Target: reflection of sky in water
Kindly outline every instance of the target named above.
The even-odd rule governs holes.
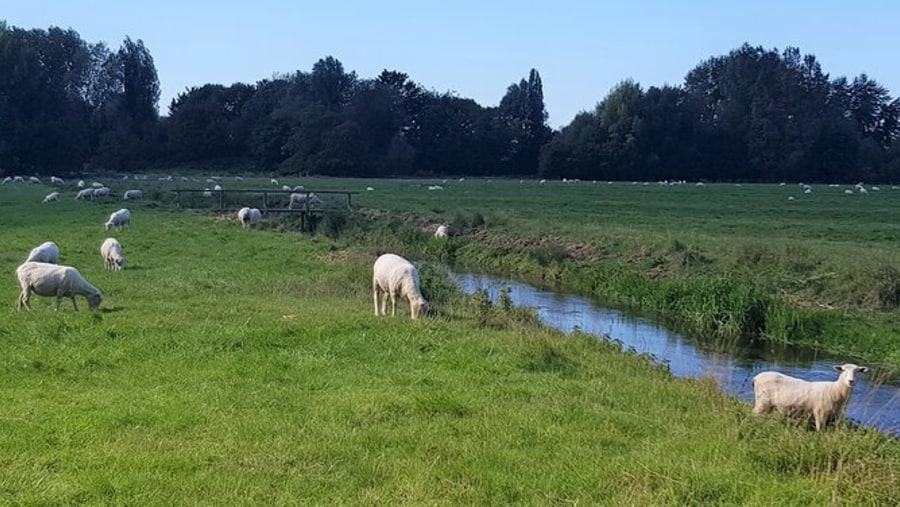
[[[523,283],[474,274],[452,274],[464,292],[471,293],[480,288],[486,289],[492,300],[496,301],[501,290],[508,287],[514,305],[535,308],[543,323],[568,334],[577,329],[585,333],[607,336],[640,353],[650,354],[661,361],[667,362],[673,374],[683,377],[711,377],[727,392],[749,402],[753,400],[752,376],[761,371],[774,370],[808,380],[833,380],[837,378],[832,366],[846,361],[824,357],[815,358],[805,357],[796,351],[788,351],[768,357],[758,352],[754,355],[747,353],[739,357],[723,353],[702,351],[683,336],[673,333],[645,318],[633,317],[618,311],[600,307],[585,298],[544,291]],[[897,384],[875,385],[869,382],[869,375],[862,375],[858,381],[846,411],[847,417],[864,424],[875,426],[887,432],[900,434],[900,391]]]

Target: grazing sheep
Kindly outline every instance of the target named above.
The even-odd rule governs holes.
[[[58,185],[62,185],[64,184],[64,180],[60,178],[55,176],[51,176],[50,180],[51,184]]]
[[[323,201],[314,193],[308,193],[304,194],[298,193],[292,193],[290,196],[289,209],[297,209],[317,207],[322,205]]]
[[[370,186],[368,186],[367,188],[366,186],[366,191],[374,191],[374,188]]]
[[[85,184],[84,180],[79,180],[77,184],[77,187],[82,188],[86,185]]]
[[[21,176],[14,176],[13,181],[15,183],[20,183],[24,182],[24,178]]]
[[[214,191],[222,191],[223,189],[222,185],[216,184],[213,188]]]
[[[111,237],[105,239],[100,248],[101,257],[103,258],[105,268],[111,270],[118,271],[124,268],[126,262],[122,251],[122,247],[119,241]]]
[[[443,187],[439,185],[430,185],[428,188],[428,190],[434,191],[435,190],[443,190]]]
[[[44,200],[41,202],[45,203],[53,201],[58,201],[60,196],[59,192],[53,192],[45,196]]]
[[[62,298],[67,297],[71,298],[74,310],[78,310],[75,296],[84,296],[87,300],[89,309],[96,309],[102,301],[102,294],[99,290],[84,279],[77,269],[69,266],[64,266],[39,262],[25,262],[16,269],[16,276],[21,287],[21,291],[17,305],[18,310],[24,307],[30,310],[29,300],[32,293],[42,297],[56,297],[55,308],[58,312]]]
[[[142,191],[137,189],[132,189],[125,192],[123,196],[123,200],[142,200],[143,196]]]
[[[259,221],[261,217],[261,213],[259,209],[255,208],[243,207],[238,212],[238,218],[244,228],[248,228],[252,225]]]
[[[386,315],[387,301],[390,297],[392,308],[392,316],[396,314],[396,300],[398,296],[404,297],[410,302],[411,319],[418,319],[423,309],[427,308],[428,304],[421,294],[419,288],[419,274],[417,268],[404,258],[394,254],[382,254],[375,262],[373,268],[373,296],[376,315],[382,315]],[[379,293],[382,297],[381,312],[379,313]]]
[[[792,377],[776,372],[763,372],[755,376],[753,381],[755,398],[754,415],[775,412],[808,421],[813,418],[817,432],[829,423],[841,418],[851,394],[856,378],[856,373],[866,373],[869,368],[848,363],[834,366],[834,370],[841,373],[836,381],[820,381],[812,382]]]
[[[445,225],[441,225],[436,229],[435,236],[437,238],[448,238],[449,236],[449,228]]]
[[[12,178],[8,176],[2,180],[2,184],[7,184],[12,182]]]
[[[104,198],[109,196],[110,189],[106,187],[101,187],[97,188],[92,188],[92,198]]]
[[[277,179],[273,178],[271,180],[271,184],[276,186],[280,184],[279,183]]]
[[[292,191],[292,189],[291,187],[287,185],[283,185],[282,188],[283,191]]]
[[[94,190],[93,188],[86,188],[79,191],[76,196],[76,200],[83,200],[86,198],[91,197],[92,199]]]
[[[306,188],[302,185],[295,185],[292,190],[296,192],[296,191],[300,191],[305,189]]]
[[[130,223],[130,212],[127,208],[123,208],[111,214],[108,220],[105,224],[105,229],[108,230],[113,227],[120,228]]]
[[[91,187],[96,189],[105,187],[105,185],[103,183],[97,182],[96,181],[91,183]]]
[[[59,249],[56,243],[51,241],[47,241],[36,247],[31,250],[25,262],[38,262],[55,264],[58,263],[59,257]]]
[[[29,177],[29,181],[34,184],[40,184],[42,183],[40,179],[34,176],[30,176],[32,177]]]

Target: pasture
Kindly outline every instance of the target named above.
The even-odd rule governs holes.
[[[101,226],[121,202],[76,202],[68,192],[56,203],[40,204],[46,187],[0,187],[3,222],[0,267],[7,275],[0,292],[0,394],[4,408],[0,423],[0,499],[11,504],[129,504],[154,505],[293,504],[552,504],[556,503],[677,505],[705,503],[754,505],[847,503],[896,504],[900,499],[900,447],[894,439],[843,425],[836,431],[812,433],[775,418],[751,418],[749,406],[722,395],[712,381],[678,380],[648,358],[625,353],[617,345],[578,335],[568,338],[537,326],[522,313],[451,294],[435,270],[422,278],[425,293],[441,295],[428,319],[375,318],[372,307],[371,262],[383,247],[263,229],[243,230],[231,216],[179,210],[149,201],[131,204],[132,226],[108,232]],[[360,189],[359,205],[449,220],[481,212],[486,229],[514,237],[543,234],[600,244],[620,233],[619,245],[680,240],[725,249],[731,227],[707,217],[706,230],[651,211],[655,206],[679,208],[648,188],[623,188],[615,199],[586,184],[561,190],[512,182],[474,182],[469,189],[430,191],[420,182],[304,179],[308,188]],[[74,266],[106,296],[99,312],[52,309],[52,299],[34,297],[31,312],[14,310],[18,290],[12,272],[33,246],[50,239],[59,243],[62,263]],[[855,242],[840,235],[878,214],[857,201],[833,238],[799,238],[840,252],[861,251],[860,263],[891,259],[888,239]],[[742,187],[726,191],[751,190],[756,199],[742,217],[769,216],[776,241],[792,242],[784,208],[763,206],[766,190]],[[120,239],[128,265],[120,273],[104,270],[98,247],[107,235]],[[657,189],[684,191],[677,199],[711,211],[698,188]],[[760,225],[737,238],[765,239],[766,226]],[[823,227],[826,205],[803,219]],[[885,195],[885,213],[900,196]]]

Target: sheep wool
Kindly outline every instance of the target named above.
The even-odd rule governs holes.
[[[29,300],[32,293],[44,297],[56,297],[55,308],[58,312],[61,301],[64,297],[69,297],[72,301],[74,310],[78,310],[75,296],[85,296],[89,309],[96,309],[102,301],[102,293],[95,287],[84,279],[77,269],[67,266],[38,262],[25,262],[16,269],[16,276],[19,282],[21,290],[17,306],[18,310],[24,307],[30,310]]]
[[[130,212],[127,208],[123,208],[111,214],[108,220],[105,224],[105,229],[108,230],[113,227],[120,228],[130,223]]]
[[[25,262],[39,262],[56,264],[58,262],[60,253],[57,244],[51,241],[47,241],[36,247],[31,250]]]
[[[410,302],[411,319],[418,319],[423,309],[427,308],[428,304],[421,294],[419,287],[419,274],[417,268],[407,260],[400,256],[393,254],[384,254],[377,258],[373,267],[373,296],[376,315],[386,315],[387,303],[389,297],[392,305],[392,316],[396,314],[396,298],[400,296],[406,298]],[[379,314],[379,296],[381,296],[381,309]]]
[[[759,373],[753,380],[755,400],[754,414],[777,412],[787,416],[807,421],[814,420],[817,432],[830,422],[839,420],[843,414],[852,392],[857,373],[864,373],[868,371],[867,367],[848,363],[841,365],[835,365],[834,370],[841,373],[836,381],[818,381],[812,382],[771,371]]]
[[[101,246],[100,250],[101,256],[104,261],[104,268],[115,271],[119,271],[124,268],[126,262],[122,250],[122,246],[117,239],[111,237],[105,239]]]

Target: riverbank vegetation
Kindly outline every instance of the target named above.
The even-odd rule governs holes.
[[[546,505],[552,503],[684,505],[698,503],[754,505],[848,503],[896,504],[900,498],[898,442],[873,431],[841,425],[838,431],[812,433],[776,418],[751,418],[748,405],[722,394],[712,380],[678,380],[650,358],[624,352],[616,343],[578,334],[567,337],[535,325],[526,311],[459,295],[429,262],[423,264],[423,289],[435,303],[434,313],[421,321],[373,316],[369,270],[377,251],[403,239],[403,226],[380,247],[270,229],[242,230],[233,218],[132,202],[132,226],[113,233],[123,244],[128,264],[122,272],[105,271],[99,256],[103,220],[120,204],[66,200],[42,206],[40,187],[0,187],[0,208],[6,218],[0,264],[9,275],[32,246],[51,238],[60,245],[62,262],[75,266],[106,295],[100,312],[52,311],[52,300],[35,297],[33,312],[15,310],[15,280],[0,284],[0,349],[0,393],[5,409],[0,421],[0,497],[9,504],[102,503],[151,505],[271,503],[411,504],[434,503]]]

